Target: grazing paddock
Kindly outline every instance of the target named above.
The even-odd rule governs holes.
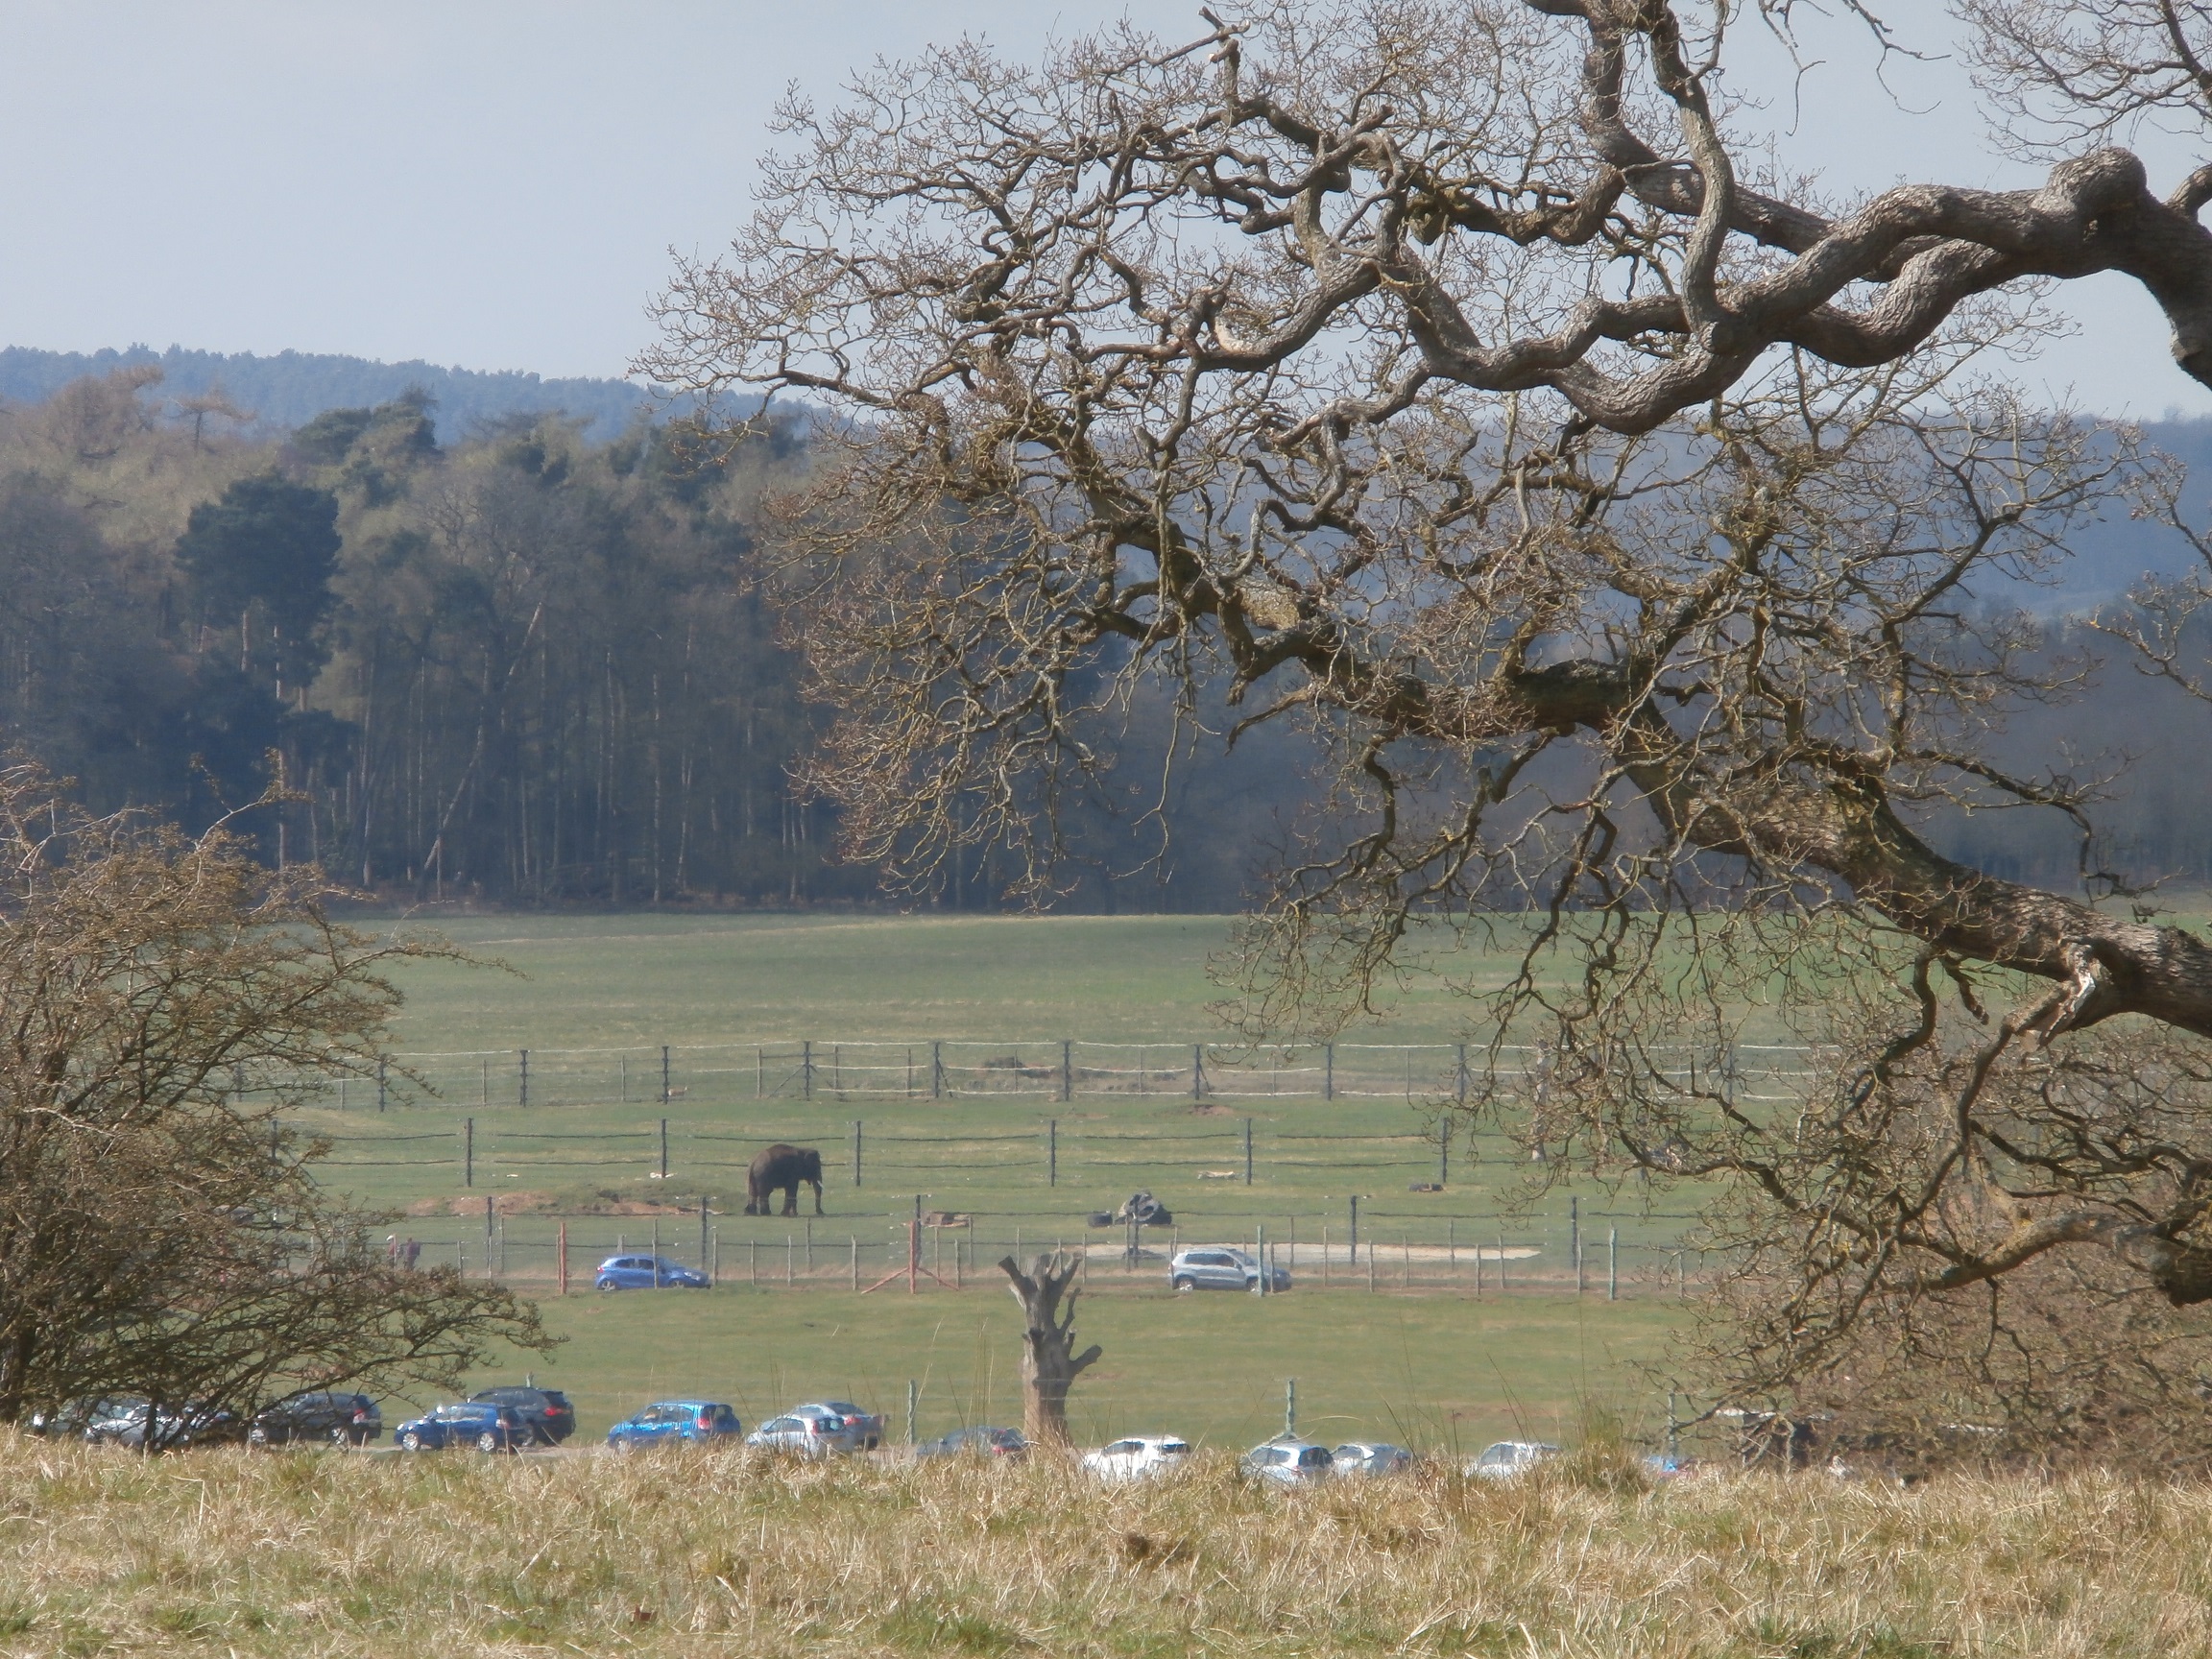
[[[1604,1655],[1608,1659],[1917,1659],[1971,1653],[2144,1659],[2212,1650],[2212,1492],[2089,1479],[2053,1485],[1948,1479],[1911,1489],[1839,1484],[1825,1477],[1707,1477],[1649,1490],[1602,1454],[1516,1483],[1485,1484],[1440,1473],[1286,1492],[1241,1482],[1219,1453],[1170,1482],[1103,1490],[1063,1465],[792,1464],[743,1453],[523,1459],[204,1453],[151,1459],[0,1437],[0,1650],[21,1656],[158,1650],[280,1656],[563,1652],[665,1654],[1211,1654]]]
[[[409,964],[397,1044],[438,1086],[434,1096],[360,1082],[301,1117],[334,1142],[325,1177],[395,1214],[429,1262],[456,1262],[541,1296],[569,1345],[527,1368],[577,1397],[589,1436],[657,1393],[738,1398],[748,1420],[799,1395],[847,1391],[896,1411],[910,1379],[924,1382],[924,1433],[1012,1411],[1015,1337],[996,1259],[1065,1242],[1090,1252],[1086,1327],[1108,1350],[1073,1403],[1085,1431],[1139,1428],[1165,1405],[1180,1430],[1240,1447],[1279,1425],[1284,1380],[1355,1429],[1434,1444],[1555,1428],[1595,1391],[1624,1401],[1654,1436],[1664,1392],[1639,1374],[1681,1311],[1683,1194],[1557,1192],[1524,1210],[1511,1203],[1528,1169],[1503,1141],[1435,1140],[1435,1112],[1463,1033],[1447,979],[1496,982],[1508,959],[1469,952],[1434,964],[1397,993],[1390,1023],[1346,1034],[1336,1098],[1312,1052],[1257,1079],[1270,1093],[1189,1094],[1192,1045],[1219,1037],[1204,964],[1229,936],[1224,918],[618,917],[458,919],[445,930],[516,973]],[[1297,1279],[1294,1294],[1246,1310],[1236,1296],[1168,1297],[1165,1262],[1174,1244],[1263,1240]],[[773,1140],[822,1148],[828,1214],[742,1216],[744,1163]],[[717,1267],[718,1290],[592,1297],[589,1269],[619,1247]],[[924,1229],[923,1264],[961,1291],[853,1293],[903,1264],[917,1194],[969,1221]],[[1128,1262],[1126,1230],[1086,1225],[1143,1187],[1175,1213]],[[952,1087],[931,1091],[931,1043],[946,1044]],[[839,1039],[873,1033],[896,1048],[842,1049]],[[561,1239],[567,1239],[570,1297],[559,1299]]]

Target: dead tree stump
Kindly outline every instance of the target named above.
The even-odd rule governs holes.
[[[999,1262],[1025,1315],[1022,1372],[1024,1405],[1023,1431],[1030,1441],[1041,1446],[1067,1446],[1070,1441],[1066,1416],[1066,1398],[1074,1380],[1100,1357],[1102,1349],[1094,1343],[1079,1355],[1072,1354],[1074,1303],[1080,1291],[1070,1287],[1081,1268],[1081,1259],[1057,1251],[1035,1258],[1026,1275],[1010,1254]]]

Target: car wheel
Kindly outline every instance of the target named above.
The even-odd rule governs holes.
[[[265,1430],[255,1428],[249,1431],[247,1436],[247,1446],[253,1448],[266,1448],[269,1443],[269,1435]]]
[[[1247,1292],[1257,1291],[1260,1281],[1256,1276],[1247,1278],[1244,1283],[1244,1287]]]
[[[1189,1291],[1194,1288],[1194,1283],[1190,1277],[1178,1275],[1171,1280],[1171,1287],[1177,1291]]]
[[[477,1437],[476,1444],[480,1453],[493,1454],[502,1450],[502,1443],[500,1435],[493,1431],[486,1431]]]
[[[424,1448],[421,1434],[411,1431],[399,1435],[399,1445],[403,1450],[411,1453],[420,1452]]]
[[[635,1441],[627,1438],[611,1438],[608,1443],[611,1450],[622,1454],[627,1455],[635,1452],[637,1448]]]
[[[622,1288],[618,1283],[611,1279],[603,1279],[596,1282],[595,1288],[602,1292],[613,1292]]]

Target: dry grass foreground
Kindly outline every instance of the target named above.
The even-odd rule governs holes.
[[[1285,1653],[1899,1656],[1924,1654],[2163,1655],[2212,1652],[2212,1490],[2093,1479],[2050,1485],[1955,1480],[1907,1490],[1838,1483],[1823,1476],[1711,1478],[1644,1492],[1580,1472],[1501,1489],[1444,1476],[1286,1493],[1253,1489],[1216,1454],[1173,1484],[1104,1492],[1068,1469],[896,1464],[806,1466],[738,1455],[493,1459],[210,1453],[145,1459],[0,1435],[0,1651],[16,1654],[170,1651],[250,1654],[699,1653],[1148,1655]]]

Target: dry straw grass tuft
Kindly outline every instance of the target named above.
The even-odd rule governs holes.
[[[1584,1472],[1501,1489],[1441,1476],[1286,1494],[1251,1488],[1217,1455],[1174,1484],[1104,1492],[1064,1467],[799,1465],[744,1455],[494,1459],[193,1454],[153,1460],[0,1436],[0,1651],[12,1655],[149,1650],[276,1655],[581,1652],[1182,1655],[1188,1653],[1786,1655],[1792,1659],[1894,1659],[1932,1654],[2163,1655],[2212,1651],[2212,1490],[2086,1478],[2054,1485],[1959,1479],[1897,1489],[1745,1475],[1647,1489]]]

